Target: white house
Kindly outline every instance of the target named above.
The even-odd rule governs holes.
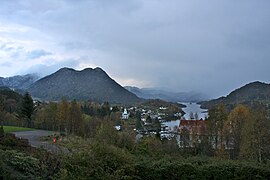
[[[126,108],[125,108],[123,113],[122,114],[122,119],[127,120],[129,117],[129,113],[128,113]]]
[[[117,131],[120,131],[121,130],[121,126],[119,125],[115,125],[117,126],[114,126]]]

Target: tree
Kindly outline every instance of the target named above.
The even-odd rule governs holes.
[[[253,111],[252,112],[252,118],[248,118],[246,122],[245,123],[242,133],[242,140],[240,150],[240,156],[245,159],[249,158],[255,160],[259,162],[262,162],[269,158],[270,144],[269,140],[270,134],[269,130],[270,128],[270,122],[268,118],[267,120],[267,115],[266,108],[260,105],[256,107],[255,107]]]
[[[108,102],[104,102],[106,103],[103,103],[101,107],[99,107],[101,108],[97,110],[97,112],[100,117],[104,117],[110,115],[111,111],[110,108],[110,104]]]
[[[34,105],[33,100],[29,93],[27,92],[26,92],[23,97],[20,110],[20,116],[24,121],[25,119],[27,127],[31,127],[32,125],[32,116],[34,109]]]
[[[0,138],[4,136],[4,131],[3,127],[4,121],[4,105],[2,97],[0,97]]]
[[[84,118],[84,135],[88,137],[92,137],[91,138],[95,136],[96,130],[103,122],[103,120],[99,118],[98,119],[95,115],[95,117],[90,117],[92,116],[85,115]]]
[[[224,131],[223,126],[224,128],[224,123],[227,119],[227,115],[228,116],[226,111],[224,105],[219,105],[209,110],[209,116],[207,120],[207,130],[210,142],[210,144],[214,145],[215,149],[218,149],[218,147],[223,148],[224,135]]]
[[[68,128],[70,133],[78,135],[83,135],[83,119],[82,112],[80,107],[75,100],[73,102],[72,100],[69,110],[69,115]]]
[[[64,99],[58,104],[57,111],[58,126],[59,124],[58,129],[61,132],[66,132],[67,134],[67,130],[69,111],[69,103]]]
[[[99,127],[96,128],[95,139],[96,140],[101,143],[109,144],[113,145],[117,145],[119,138],[118,134],[115,128],[114,127],[112,122],[107,120],[103,120],[105,121],[101,123]]]
[[[228,140],[227,138],[227,142],[230,144],[232,151],[231,158],[233,159],[238,158],[240,151],[241,144],[243,143],[243,136],[242,136],[245,124],[245,122],[250,121],[251,116],[250,109],[243,105],[238,105],[231,111],[225,124],[225,130]]]
[[[152,122],[152,118],[149,116],[147,116],[146,121],[147,123],[151,124]]]
[[[38,107],[36,110],[34,117],[35,125],[36,128],[48,129],[45,124],[46,122],[46,120],[45,115],[46,115],[45,111],[45,107]]]
[[[199,117],[197,111],[194,115],[195,120],[199,120]]]
[[[57,104],[55,103],[49,102],[51,103],[47,104],[40,105],[35,112],[34,121],[35,119],[35,126],[39,128],[42,128],[55,131],[56,129],[59,125],[57,118]]]
[[[46,107],[47,121],[49,121],[51,124],[50,129],[54,131],[55,131],[57,126],[58,126],[59,123],[57,119],[57,103],[50,102]]]
[[[190,112],[189,116],[190,120],[194,120],[194,116],[193,112]]]
[[[1,128],[3,126],[4,122],[5,114],[4,105],[4,101],[2,97],[0,95],[0,122]]]
[[[113,106],[111,111],[114,112],[118,112],[119,110],[120,109],[116,106]]]

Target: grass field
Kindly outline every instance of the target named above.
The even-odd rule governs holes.
[[[32,128],[26,128],[22,127],[10,126],[4,126],[4,131],[5,133],[14,132],[22,131],[26,131],[35,130]]]

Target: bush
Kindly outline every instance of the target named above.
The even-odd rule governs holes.
[[[14,136],[16,135],[12,134],[7,133],[1,140],[0,144],[4,146],[10,147],[14,147],[18,145],[18,139]]]
[[[195,166],[189,163],[185,163],[174,161],[169,160],[171,159],[162,159],[158,161],[147,160],[143,161],[137,163],[135,168],[136,170],[136,175],[144,179],[191,179],[195,179],[195,178],[200,176],[200,172],[196,170]]]
[[[136,176],[142,179],[204,179],[206,180],[211,179],[270,179],[270,170],[269,168],[251,164],[240,162],[229,161],[206,158],[195,157],[186,159],[174,159],[166,157],[159,160],[155,160],[152,158],[146,158],[138,160],[136,162],[135,168]]]
[[[3,179],[35,179],[40,176],[39,175],[40,171],[39,165],[39,160],[31,156],[29,156],[23,153],[12,150],[5,150],[7,151],[0,150],[1,157],[2,163],[0,164],[1,166],[1,170],[3,175]]]
[[[27,151],[32,148],[31,147],[27,139],[22,139],[16,138],[14,134],[7,133],[4,137],[0,137],[0,149],[11,149],[15,150],[14,149],[18,150]]]
[[[134,174],[134,161],[133,156],[126,151],[121,149],[114,146],[103,143],[97,143],[97,142],[92,145],[92,148],[84,151],[79,152],[75,152],[64,159],[64,167],[67,171],[68,179],[90,179],[88,178],[97,179],[119,179],[132,178]]]

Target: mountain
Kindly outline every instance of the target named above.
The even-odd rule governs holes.
[[[105,71],[100,68],[94,68],[96,69],[89,68],[79,71],[69,68],[62,68],[56,72],[39,80],[32,85],[28,90],[33,97],[38,98],[44,100],[57,101],[63,98],[70,100],[76,99],[79,100],[89,100],[99,102],[104,102],[106,101],[112,103],[131,104],[136,103],[142,100],[136,96],[125,89],[108,76]]]
[[[206,96],[201,93],[193,92],[182,92],[174,93],[176,92],[171,92],[160,90],[149,88],[140,88],[128,86],[125,86],[126,89],[141,98],[148,99],[159,99],[172,102],[196,102],[203,101],[207,99]]]
[[[220,97],[220,98],[209,101],[201,102],[202,108],[208,108],[208,109],[214,106],[219,104],[223,104],[228,107],[232,107],[236,104],[244,104],[248,106],[250,106],[255,103],[259,103],[264,104],[266,105],[270,103],[270,84],[268,84],[261,82],[258,81],[250,83],[242,87],[233,91],[228,95],[225,97]]]
[[[28,88],[35,82],[40,78],[37,75],[33,74],[26,74],[28,75],[19,76],[21,75],[11,77],[7,77],[7,78],[0,77],[0,87],[7,87],[13,89],[17,89],[24,90]]]

